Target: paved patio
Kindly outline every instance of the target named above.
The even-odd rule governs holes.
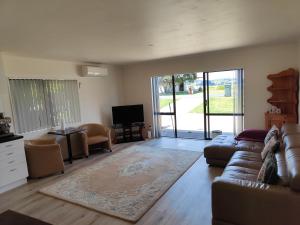
[[[177,119],[177,136],[184,138],[204,139],[204,113],[192,113],[192,110],[200,104],[203,103],[203,94],[195,94],[193,95],[187,95],[177,96],[180,98],[176,101]],[[233,116],[210,116],[210,130],[220,130],[224,133],[228,133],[232,134],[234,129]],[[161,132],[162,136],[170,137],[174,137],[174,116],[161,116]],[[161,109],[161,112],[170,112],[169,106],[166,106]],[[171,104],[171,108],[173,107]]]

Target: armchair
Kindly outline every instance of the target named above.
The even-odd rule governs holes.
[[[64,173],[64,165],[60,147],[60,145],[56,143],[55,139],[39,139],[35,140],[30,140],[25,143],[25,151],[28,168],[29,176],[32,178],[39,178],[47,176],[59,172]]]
[[[92,123],[87,123],[89,124],[84,124],[79,127],[80,128],[86,130],[81,133],[83,144],[85,154],[88,158],[89,154],[89,146],[92,145],[101,143],[105,143],[105,144],[107,148],[110,152],[112,151],[111,136],[111,130],[108,128],[100,124]]]

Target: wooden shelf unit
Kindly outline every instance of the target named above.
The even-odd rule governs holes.
[[[281,109],[281,114],[274,114],[267,112],[265,114],[265,126],[267,130],[274,124],[280,128],[284,123],[288,122],[297,123],[298,121],[298,95],[299,83],[298,85],[299,76],[298,72],[291,68],[276,74],[270,74],[267,78],[272,81],[272,85],[266,89],[272,93],[272,97],[268,99],[267,102]]]
[[[145,125],[144,123],[131,123],[133,124],[128,124],[124,125],[120,124],[114,125],[112,127],[114,130],[114,142],[117,143],[124,143],[129,142],[140,141],[144,140],[143,135],[143,129]]]

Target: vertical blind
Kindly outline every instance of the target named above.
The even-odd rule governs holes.
[[[234,75],[233,79],[235,83],[234,84],[233,93],[234,105],[233,120],[234,126],[233,124],[234,130],[234,135],[236,135],[243,131],[244,129],[244,102],[243,95],[244,97],[243,90],[243,71],[242,69],[238,69],[234,71]]]
[[[39,130],[59,125],[62,120],[67,123],[73,123],[80,122],[80,110],[78,88],[77,81],[73,80],[51,80],[29,79],[9,79],[12,101],[12,105],[14,117],[15,128],[17,133],[23,133],[36,130]]]
[[[153,137],[158,138],[161,136],[161,129],[160,114],[157,112],[160,112],[160,108],[159,93],[159,83],[160,77],[152,77],[151,79],[152,97],[153,115]]]

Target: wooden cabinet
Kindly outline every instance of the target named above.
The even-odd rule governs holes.
[[[114,130],[114,142],[117,143],[124,143],[129,142],[140,141],[144,140],[143,135],[143,133],[144,123],[132,123],[134,124],[124,125],[115,125],[112,127]]]
[[[24,143],[23,139],[18,139],[16,140],[8,141],[0,144],[0,193],[11,189],[23,184],[27,182],[28,171],[27,170],[27,166],[24,148]]]
[[[270,129],[272,126],[272,125],[276,125],[279,129],[285,123],[297,123],[297,122],[296,118],[292,116],[288,116],[287,114],[271,114],[273,113],[266,112],[265,115],[265,125],[266,129]]]
[[[287,122],[296,123],[298,122],[298,90],[299,86],[298,83],[298,79],[299,75],[297,71],[293,69],[289,69],[276,74],[270,74],[267,78],[272,81],[272,85],[266,89],[272,93],[272,97],[268,99],[267,102],[276,107],[280,109],[281,113],[279,114],[267,112],[265,114],[265,128],[268,129],[274,124],[280,128],[283,124]]]

